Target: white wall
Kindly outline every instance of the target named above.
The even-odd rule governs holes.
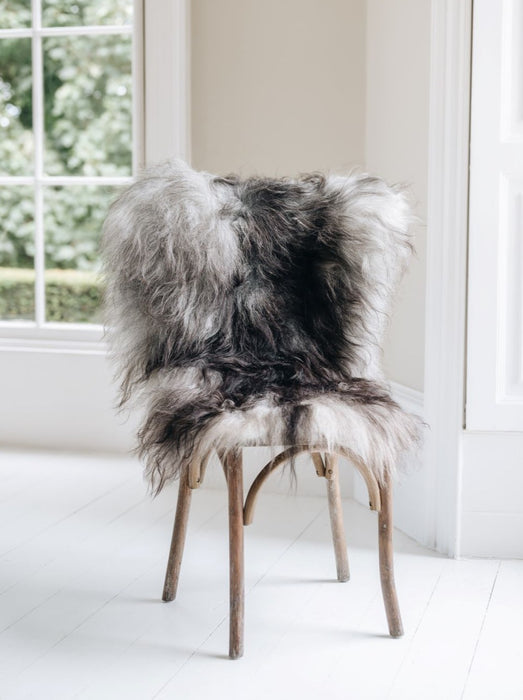
[[[192,0],[192,80],[192,162],[195,167],[218,172],[240,171],[244,173],[289,174],[316,169],[346,169],[357,164],[394,182],[410,184],[421,221],[426,217],[427,194],[430,55],[430,0],[329,0],[295,0],[259,2],[255,0]],[[390,379],[418,390],[423,390],[426,239],[423,224],[417,229],[416,255],[398,298],[385,347],[385,366]]]
[[[390,181],[409,184],[417,204],[417,213],[423,222],[426,218],[427,204],[430,53],[430,0],[367,0],[366,71],[366,168]],[[385,345],[385,368],[390,379],[417,390],[423,390],[424,361],[424,321],[426,253],[426,237],[424,225],[417,227],[416,244],[417,255],[412,263],[397,300]]]
[[[430,54],[430,0],[330,0],[324,3],[319,0],[219,0],[192,0],[192,165],[219,173],[234,171],[246,173],[289,174],[316,169],[346,169],[357,164],[394,182],[409,183],[422,221],[426,218],[427,193]],[[424,358],[424,317],[426,249],[425,230],[422,224],[417,229],[416,256],[398,297],[385,348],[385,366],[390,379],[417,390],[423,390]]]
[[[126,451],[133,445],[132,434],[137,421],[126,421],[124,416],[117,416],[115,410],[116,390],[111,380],[112,370],[104,353],[38,350],[24,350],[14,348],[0,350],[0,385],[3,396],[9,399],[0,401],[0,444],[91,451]]]
[[[191,0],[192,46],[192,162],[194,167],[219,173],[236,172],[288,175],[318,169],[343,169],[364,163],[365,75],[365,0],[218,0]]]

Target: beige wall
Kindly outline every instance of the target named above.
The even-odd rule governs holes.
[[[393,182],[402,181],[411,185],[421,219],[425,220],[427,199],[430,0],[192,0],[192,77],[192,162],[195,167],[221,173],[232,171],[281,175],[313,170],[345,170],[357,164]],[[417,233],[417,255],[399,294],[385,347],[385,365],[389,378],[422,391],[424,367],[425,231],[421,226]]]
[[[192,37],[192,163],[194,167],[221,173],[232,171],[282,175],[317,169],[340,169],[364,163],[365,57],[365,0],[191,0]]]
[[[366,62],[367,78],[366,123],[366,167],[391,181],[408,183],[418,204],[417,213],[425,222],[427,205],[430,46],[430,0],[367,0],[367,23]],[[417,255],[401,288],[392,319],[385,348],[385,367],[389,378],[418,390],[423,390],[426,245],[426,229],[420,225],[417,230],[416,243]]]

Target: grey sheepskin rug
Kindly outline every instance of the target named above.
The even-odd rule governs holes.
[[[293,179],[219,177],[193,170],[179,160],[148,169],[111,207],[105,223],[103,243],[107,289],[106,307],[109,340],[120,371],[122,405],[132,398],[147,407],[139,436],[139,449],[154,491],[158,491],[194,458],[200,459],[213,449],[228,450],[244,445],[315,445],[348,447],[381,479],[385,471],[393,472],[401,454],[418,440],[420,420],[402,411],[391,398],[380,368],[380,346],[392,295],[411,255],[411,214],[404,192],[368,175],[332,176],[308,175]]]

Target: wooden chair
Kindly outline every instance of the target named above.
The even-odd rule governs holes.
[[[237,658],[243,654],[244,585],[243,580],[243,525],[251,524],[258,492],[272,471],[302,452],[310,452],[317,474],[326,480],[338,579],[346,582],[349,571],[338,478],[339,456],[346,457],[362,475],[367,485],[371,509],[378,511],[380,575],[390,635],[401,636],[402,626],[394,583],[392,539],[392,479],[403,453],[417,443],[420,420],[404,412],[392,399],[380,368],[380,344],[391,299],[411,252],[410,231],[411,216],[404,192],[368,175],[330,176],[310,175],[292,179],[219,177],[195,171],[179,160],[150,169],[112,205],[105,226],[103,244],[107,285],[106,302],[109,341],[120,371],[122,405],[131,397],[146,410],[138,445],[154,492],[170,480],[181,479],[163,600],[175,599],[193,490],[201,485],[209,455],[216,450],[223,466],[228,487],[230,558],[230,657]],[[263,468],[243,498],[242,447],[252,445],[282,445],[286,448]]]
[[[378,513],[379,566],[382,591],[390,635],[397,638],[403,635],[403,629],[394,580],[393,555],[392,487],[390,478],[386,478],[380,485],[373,474],[349,450],[342,448],[322,454],[321,448],[309,446],[295,446],[282,452],[271,460],[260,472],[252,484],[244,501],[242,451],[238,450],[219,455],[227,481],[229,513],[230,597],[230,617],[229,655],[232,660],[241,657],[244,650],[244,547],[243,525],[252,524],[257,496],[263,484],[272,472],[291,458],[303,452],[310,452],[318,476],[326,479],[328,502],[338,581],[345,582],[350,578],[346,539],[344,529],[338,470],[338,457],[343,456],[353,463],[364,478],[368,490],[370,508]],[[174,526],[162,598],[166,602],[174,600],[176,596],[187,529],[192,490],[201,487],[207,461],[194,463],[181,475]]]

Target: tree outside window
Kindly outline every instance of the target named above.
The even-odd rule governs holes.
[[[0,4],[0,320],[17,320],[55,322],[98,322],[101,293],[98,254],[101,226],[109,204],[122,184],[132,175],[132,0],[77,0],[73,3],[62,0],[42,0],[35,33],[30,2],[11,0]],[[39,274],[40,267],[42,309],[37,309]],[[35,63],[34,51],[40,52]]]

